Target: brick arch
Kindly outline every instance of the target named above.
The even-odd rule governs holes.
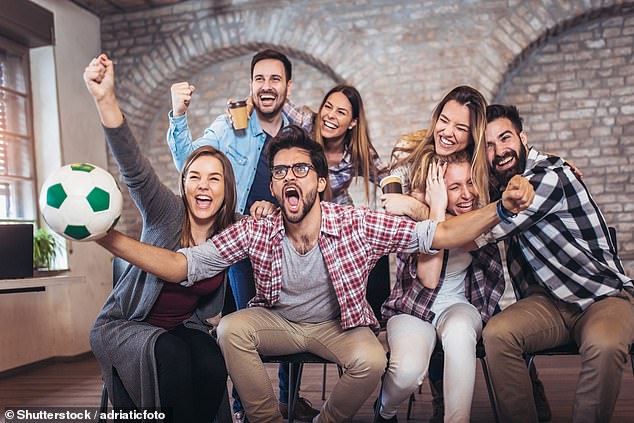
[[[343,59],[339,56],[345,42],[336,31],[327,29],[319,22],[313,21],[300,25],[295,24],[302,16],[296,11],[290,13],[298,16],[288,17],[282,22],[275,18],[276,9],[263,13],[250,10],[241,10],[220,16],[214,15],[202,18],[185,26],[184,30],[176,31],[163,44],[134,58],[135,66],[125,66],[130,71],[117,75],[118,90],[122,107],[138,130],[148,129],[158,109],[164,107],[165,96],[172,82],[189,78],[210,65],[268,48],[273,48],[313,66],[338,83],[346,82],[362,68],[360,61],[356,60],[354,55],[346,55]],[[226,30],[227,23],[236,22],[234,30]],[[178,51],[177,56],[172,60],[171,53]]]
[[[305,52],[295,50],[286,46],[263,43],[252,43],[209,51],[195,61],[193,65],[182,66],[161,80],[151,85],[147,81],[140,86],[135,82],[143,78],[138,70],[134,70],[124,79],[120,77],[120,100],[126,113],[135,123],[135,127],[140,129],[149,127],[150,122],[160,108],[165,106],[165,95],[169,90],[170,85],[174,82],[180,80],[187,80],[212,64],[228,60],[268,48],[273,48],[293,58],[298,59],[318,69],[323,73],[338,83],[342,83],[346,80],[326,64]],[[184,63],[188,63],[186,59]]]
[[[499,97],[506,83],[530,54],[536,50],[553,37],[575,26],[601,17],[612,16],[634,10],[634,1],[597,1],[583,2],[554,2],[547,4],[531,2],[529,7],[523,2],[516,6],[513,12],[497,21],[497,25],[487,40],[481,47],[481,54],[473,58],[473,67],[487,70],[479,74],[479,83],[486,97],[491,99]]]
[[[538,39],[510,64],[494,101],[518,106],[525,122],[530,143],[542,151],[547,151],[572,160],[584,173],[584,182],[602,211],[608,225],[616,227],[620,256],[627,274],[634,272],[634,220],[631,188],[634,178],[634,97],[632,97],[631,40],[634,29],[634,6],[605,8],[584,14],[565,22],[558,28]]]
[[[536,39],[523,49],[523,51],[514,58],[508,65],[504,77],[500,82],[496,91],[496,98],[503,96],[505,86],[526,60],[534,52],[544,45],[550,40],[576,26],[584,24],[592,21],[634,12],[634,3],[626,4],[618,4],[587,11],[581,14],[567,19],[546,30]]]

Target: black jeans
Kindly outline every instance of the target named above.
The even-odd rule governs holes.
[[[189,423],[194,422],[211,423],[214,419],[226,388],[227,373],[224,360],[219,347],[212,337],[198,330],[192,329],[180,325],[175,328],[159,336],[155,345],[155,353],[159,385],[159,393],[162,409],[170,415],[173,423]]]

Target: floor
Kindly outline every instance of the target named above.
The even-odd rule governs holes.
[[[14,376],[0,379],[0,409],[10,406],[74,406],[98,407],[101,391],[100,369],[95,359],[91,357],[68,363],[56,363],[37,367]],[[571,418],[571,410],[579,365],[579,358],[573,356],[567,357],[537,357],[536,362],[550,402],[553,415],[552,422],[569,422]],[[621,385],[621,392],[616,406],[613,422],[634,422],[634,379],[629,361]],[[472,422],[491,422],[493,418],[481,370],[478,367],[476,386],[472,410]],[[302,395],[307,398],[316,406],[321,405],[321,389],[322,365],[306,365],[302,384]],[[410,422],[416,423],[427,422],[431,412],[429,388],[425,382],[421,395],[417,393]],[[358,422],[371,422],[373,397],[366,402],[353,421]],[[329,365],[327,369],[327,383],[326,388],[327,394],[338,378],[335,365]],[[269,374],[275,381],[277,372],[275,365],[268,365]],[[399,421],[405,422],[406,404],[402,405],[399,415]],[[4,415],[0,415],[0,422],[4,422]]]

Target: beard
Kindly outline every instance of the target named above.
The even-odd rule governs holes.
[[[254,101],[254,107],[259,115],[265,119],[270,119],[274,117],[280,113],[283,108],[285,102],[286,96],[287,91],[285,90],[282,92],[278,93],[274,90],[261,90],[256,94],[257,101]],[[276,95],[276,100],[283,99],[280,103],[274,106],[274,109],[270,112],[264,112],[260,107],[260,103],[259,96],[263,94],[271,94]]]
[[[525,147],[521,145],[520,148],[519,154],[515,151],[510,151],[502,156],[495,156],[492,167],[492,172],[498,182],[500,190],[504,190],[512,177],[516,175],[520,175],[524,172],[526,165],[527,152]],[[510,157],[514,157],[514,165],[507,169],[498,171],[497,166],[500,162],[505,160]]]
[[[316,202],[317,196],[317,189],[315,188],[307,193],[307,195],[301,197],[300,201],[301,205],[297,214],[293,214],[287,209],[287,205],[283,198],[276,198],[279,204],[282,211],[284,217],[288,222],[293,224],[301,222],[312,208]]]

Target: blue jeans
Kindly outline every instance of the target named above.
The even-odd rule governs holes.
[[[249,301],[255,296],[255,285],[252,266],[249,259],[244,259],[229,267],[229,274],[230,284],[236,304],[236,309],[239,310],[246,308]],[[288,363],[280,363],[278,370],[280,397],[280,402],[285,404],[288,402],[289,382],[289,372]],[[237,392],[234,387],[232,391],[233,403],[232,408],[234,413],[244,409],[243,408]]]
[[[232,265],[229,269],[229,275],[230,283],[236,304],[236,309],[239,310],[246,308],[249,300],[251,300],[255,295],[255,286],[252,267],[249,259],[244,259]]]

